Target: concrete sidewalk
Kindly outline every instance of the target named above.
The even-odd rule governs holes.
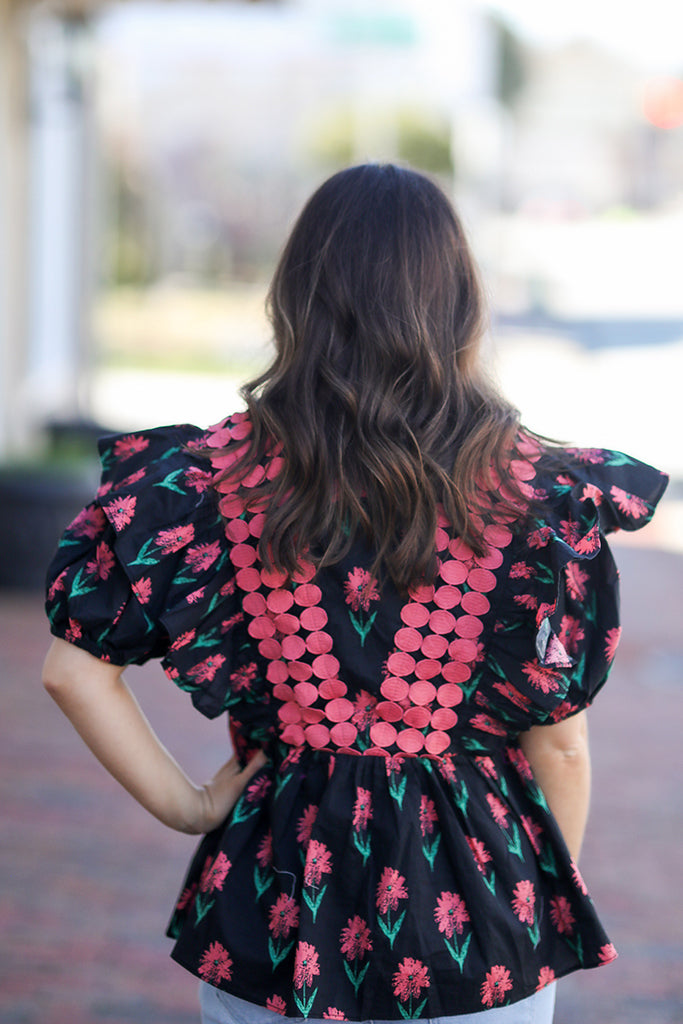
[[[101,770],[39,685],[40,667],[48,639],[39,596],[0,593],[0,685],[2,689],[2,742],[0,746],[0,785],[3,841],[0,847],[0,1024],[189,1024],[198,1020],[195,980],[168,959],[169,943],[162,934],[195,840],[166,830],[147,815]],[[610,967],[573,976],[560,982],[555,1024],[680,1024],[683,1020],[683,790],[681,786],[683,707],[683,632],[680,625],[683,555],[617,541],[614,546],[622,571],[624,636],[612,678],[590,713],[594,762],[594,800],[581,868],[620,959]],[[224,721],[208,723],[195,714],[186,695],[174,689],[155,665],[129,672],[129,679],[159,734],[192,776],[208,776],[223,757],[227,743]]]

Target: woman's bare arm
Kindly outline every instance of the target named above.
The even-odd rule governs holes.
[[[520,735],[520,743],[575,861],[578,859],[588,815],[590,796],[591,772],[586,715],[585,711],[555,724],[534,727]]]
[[[43,684],[98,759],[110,773],[144,808],[169,827],[185,833],[199,834],[217,827],[227,816],[251,778],[265,763],[265,756],[259,752],[242,772],[233,756],[208,783],[198,787],[191,781],[159,740],[122,677],[122,668],[100,660],[61,639],[55,639],[48,652],[43,669]]]

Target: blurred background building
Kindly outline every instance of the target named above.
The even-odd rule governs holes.
[[[80,425],[106,428],[127,430],[167,420],[215,421],[238,402],[237,386],[268,359],[268,328],[262,308],[268,281],[288,226],[312,188],[340,166],[369,159],[405,162],[436,176],[459,206],[483,269],[492,307],[491,355],[503,384],[532,428],[577,441],[625,447],[683,477],[678,389],[683,367],[683,309],[679,253],[683,214],[683,16],[664,0],[652,0],[646,17],[603,0],[550,14],[535,0],[230,0],[207,2],[62,0],[0,0],[0,467],[56,460],[54,441]]]

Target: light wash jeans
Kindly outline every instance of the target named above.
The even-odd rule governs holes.
[[[413,1024],[552,1024],[555,1000],[556,986],[552,984],[531,996],[514,1004],[465,1015],[418,1020]],[[304,1022],[304,1018],[286,1018],[265,1008],[243,1000],[213,987],[202,981],[200,987],[201,1024],[286,1024],[290,1022]],[[329,1024],[328,1021],[310,1018],[305,1024]],[[396,1022],[373,1021],[366,1024],[396,1024]]]

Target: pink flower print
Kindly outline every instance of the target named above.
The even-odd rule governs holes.
[[[352,723],[360,730],[366,729],[373,725],[378,719],[376,710],[377,698],[363,690],[357,696],[354,702],[354,712],[351,719]]]
[[[340,939],[341,952],[349,962],[364,959],[367,952],[373,949],[370,931],[364,919],[357,915],[348,920],[347,926],[342,929]]]
[[[513,894],[512,909],[521,922],[532,926],[534,922],[535,894],[533,882],[528,880],[523,880],[516,884]]]
[[[92,505],[84,508],[76,517],[69,526],[69,531],[79,537],[84,536],[94,540],[103,530],[106,524],[106,518],[102,509],[96,505]]]
[[[361,787],[357,787],[357,791],[356,799],[353,810],[353,828],[357,830],[366,830],[368,822],[372,817],[372,800],[370,791]]]
[[[306,853],[306,859],[304,867],[304,886],[318,886],[321,880],[323,874],[332,873],[331,854],[326,845],[316,840],[310,840]]]
[[[408,898],[408,893],[405,887],[405,879],[396,869],[385,867],[377,887],[376,904],[381,914],[386,914],[389,909],[398,910],[398,900]]]
[[[589,483],[585,484],[581,496],[581,500],[592,500],[595,506],[599,507],[602,503],[604,496],[602,491],[594,484]]]
[[[189,548],[185,556],[185,560],[191,568],[192,572],[197,573],[207,570],[216,560],[219,556],[220,552],[220,542],[217,540],[213,542],[201,544],[195,547]]]
[[[430,986],[430,980],[427,966],[420,961],[406,956],[398,966],[398,970],[393,977],[393,992],[403,1003],[413,998],[419,998],[422,990]]]
[[[128,526],[134,517],[137,499],[133,496],[119,496],[103,508],[117,533],[121,531]]]
[[[419,813],[419,819],[421,832],[423,837],[433,833],[434,829],[434,825],[438,820],[437,814],[435,808],[434,802],[423,794],[421,798]]]
[[[182,893],[176,904],[176,908],[178,911],[186,909],[187,907],[191,907],[197,892],[197,883],[194,883],[185,889]]]
[[[606,964],[611,962],[617,958],[618,954],[616,949],[612,943],[607,943],[602,946],[599,952],[599,959],[602,964]]]
[[[647,514],[648,510],[647,504],[640,498],[629,493],[618,487],[613,485],[610,490],[610,493],[621,512],[633,519],[638,519]]]
[[[203,599],[205,592],[205,587],[201,587],[187,595],[186,598],[187,603],[193,604],[198,602]]]
[[[571,935],[575,921],[575,919],[571,911],[571,906],[569,901],[566,897],[560,896],[550,899],[550,917],[559,934],[566,934]]]
[[[300,941],[297,947],[295,956],[294,973],[294,983],[296,988],[300,988],[312,985],[314,976],[320,975],[320,970],[318,960],[318,953],[313,945],[307,942]]]
[[[262,839],[259,845],[256,856],[258,862],[261,867],[265,868],[272,864],[273,858],[273,842],[272,831],[269,829]]]
[[[560,628],[559,639],[566,651],[573,655],[577,653],[579,645],[586,635],[581,627],[580,621],[570,615],[566,615],[562,617]]]
[[[502,965],[495,965],[487,972],[485,981],[481,987],[481,998],[483,1005],[490,1008],[497,1004],[502,1004],[505,995],[513,986],[509,970]]]
[[[360,567],[355,567],[347,576],[344,586],[346,603],[351,606],[352,611],[356,612],[360,610],[369,611],[371,601],[378,601],[380,597],[377,586],[377,582],[370,572]]]
[[[551,666],[555,668],[560,667],[572,667],[573,661],[564,645],[556,634],[551,633],[548,640],[544,656],[546,667]]]
[[[531,700],[529,696],[523,694],[509,682],[503,683],[495,683],[494,688],[505,697],[522,710],[527,710],[531,704]]]
[[[568,701],[564,701],[554,709],[549,718],[554,722],[560,721],[574,713],[578,710],[578,705],[574,705]]]
[[[216,674],[225,661],[225,656],[221,654],[216,654],[208,657],[188,670],[187,675],[200,684],[211,681],[215,678]]]
[[[187,485],[197,491],[197,493],[204,493],[211,486],[213,475],[210,471],[203,470],[198,467],[192,467],[184,473],[184,479]]]
[[[230,677],[230,681],[235,692],[243,690],[249,691],[257,673],[257,666],[255,662],[252,662],[247,665],[239,667],[235,672],[231,673]]]
[[[438,764],[438,769],[443,778],[445,778],[450,783],[456,783],[456,769],[450,756],[446,755],[442,759]]]
[[[520,776],[525,780],[529,780],[534,776],[529,762],[524,753],[520,747],[507,747],[506,751],[508,759]]]
[[[297,927],[299,923],[299,908],[296,902],[285,893],[281,893],[269,911],[269,929],[275,938],[281,937],[288,938],[292,929]]]
[[[465,836],[466,840],[471,850],[478,868],[482,874],[486,874],[486,864],[491,861],[491,856],[482,842],[474,837]]]
[[[496,766],[491,758],[474,758],[474,762],[481,773],[481,774],[486,776],[486,778],[498,778],[498,774],[496,770]]]
[[[554,983],[556,979],[554,970],[548,966],[542,966],[539,972],[536,991],[539,991],[548,985]]]
[[[113,449],[115,457],[123,461],[140,452],[145,450],[149,444],[149,439],[138,435],[131,434],[116,441]]]
[[[520,594],[518,595],[513,595],[514,602],[521,607],[534,611],[538,606],[538,600],[537,596],[530,594]]]
[[[222,981],[227,981],[231,980],[233,963],[229,954],[219,942],[213,942],[203,954],[198,969],[198,974],[208,983],[218,987]]]
[[[579,562],[573,561],[569,561],[565,567],[566,586],[567,592],[572,599],[579,601],[584,600],[586,596],[586,584],[589,579],[589,574],[581,570]]]
[[[535,688],[539,689],[545,694],[558,692],[560,684],[560,676],[550,668],[545,666],[541,666],[537,661],[530,661],[522,663],[522,670]]]
[[[87,563],[86,569],[89,574],[93,575],[102,580],[108,579],[110,573],[115,563],[115,557],[110,547],[103,541],[96,547],[95,557],[93,561]]]
[[[539,839],[544,832],[541,826],[528,816],[521,816],[521,823],[535,853],[540,856],[541,850]]]
[[[581,537],[579,525],[574,519],[570,519],[560,521],[559,528],[560,534],[563,540],[571,547],[575,547]]]
[[[58,592],[65,592],[65,580],[68,570],[64,569],[55,579],[48,589],[48,599],[52,602]]]
[[[453,937],[454,932],[458,935],[462,934],[466,923],[470,921],[470,917],[463,899],[457,893],[442,891],[437,900],[437,905],[434,912],[434,917],[440,932],[445,934],[449,940]]]
[[[518,561],[520,562],[513,563],[510,569],[510,578],[515,579],[532,579],[535,575],[535,569],[523,561]]]
[[[319,807],[316,805],[310,804],[304,811],[297,823],[297,841],[306,849],[310,840],[312,828],[317,816]]]
[[[152,594],[152,580],[148,577],[143,577],[132,584],[132,589],[141,605],[148,604]]]
[[[286,1015],[286,1002],[280,995],[275,994],[266,1000],[266,1009],[284,1016]]]
[[[220,595],[224,597],[226,596],[230,596],[235,593],[236,584],[234,579],[230,579],[224,584],[222,586],[220,590]]]
[[[221,622],[221,633],[224,635],[232,630],[236,625],[244,620],[244,612],[237,612],[228,619]]]
[[[597,521],[585,536],[581,537],[574,546],[576,552],[580,554],[591,555],[595,553],[600,548],[599,529]]]
[[[76,620],[72,618],[69,618],[69,625],[65,633],[65,640],[72,643],[81,638],[82,634],[82,629],[80,623]]]
[[[492,793],[488,793],[486,797],[489,806],[494,819],[499,826],[504,829],[508,827],[507,815],[509,814],[508,810],[500,800],[494,795]]]
[[[266,795],[273,784],[271,779],[264,775],[260,778],[258,778],[249,785],[246,790],[245,797],[246,802],[251,803],[255,803],[261,801]]]
[[[527,539],[528,545],[533,548],[539,549],[547,546],[549,540],[553,534],[552,527],[544,526],[530,533]]]
[[[348,1020],[342,1010],[333,1007],[329,1007],[323,1014],[323,1019],[338,1020]]]
[[[224,853],[220,852],[213,863],[208,859],[204,869],[200,878],[199,887],[202,892],[222,891],[225,880],[232,865]]]
[[[128,476],[116,485],[116,490],[127,489],[131,487],[146,476],[146,468],[141,468]]]
[[[494,720],[491,716],[483,714],[477,714],[471,718],[470,724],[472,727],[491,734],[503,737],[507,734],[507,730],[503,724]]]
[[[588,889],[576,863],[572,858],[571,862],[573,878],[579,890],[584,896],[588,896]]]
[[[586,449],[570,448],[566,450],[580,463],[597,464],[601,464],[605,462],[605,451],[600,449]]]
[[[165,530],[160,531],[155,539],[155,543],[161,548],[164,555],[177,552],[188,545],[194,538],[195,531],[194,525],[189,524],[185,526],[180,526]]]
[[[194,638],[196,634],[196,630],[192,629],[181,634],[174,640],[170,647],[170,651],[177,651],[191,642]]]
[[[610,662],[614,659],[621,635],[621,627],[613,627],[607,631],[605,638],[605,648],[604,646],[606,660]]]
[[[404,759],[403,755],[395,754],[396,755],[391,755],[385,758],[385,768],[388,778],[392,774],[400,772]]]

